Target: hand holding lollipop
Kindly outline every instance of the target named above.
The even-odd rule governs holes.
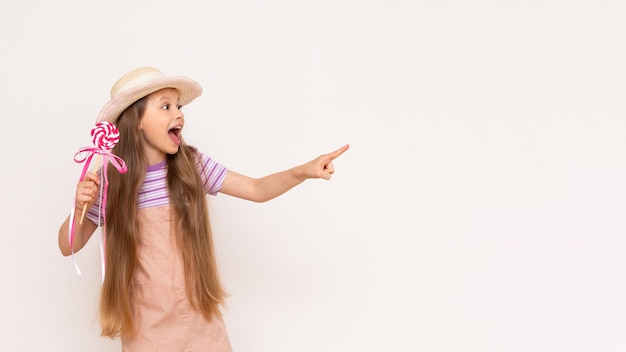
[[[85,162],[79,181],[83,181],[90,168],[94,156],[96,156],[95,171],[101,170],[100,197],[100,213],[105,224],[106,196],[108,186],[107,169],[109,162],[122,174],[126,172],[127,168],[123,160],[110,152],[119,140],[119,132],[116,126],[107,120],[99,123],[91,130],[91,136],[95,147],[86,147],[82,148],[75,154],[74,158],[75,162],[80,163]],[[69,241],[71,247],[73,243],[74,224],[72,216],[72,223],[70,227]],[[81,224],[87,211],[87,203],[83,206],[80,222]]]
[[[117,128],[113,123],[106,121],[97,124],[91,131],[92,142],[97,149],[103,151],[108,151],[112,150],[119,140],[119,132]],[[96,157],[95,170],[97,171],[100,167],[101,155],[103,154],[94,150]],[[80,222],[82,225],[87,208],[87,203],[83,207]],[[126,169],[121,170],[118,168],[121,173],[125,173]],[[81,181],[85,178],[85,172],[81,177]],[[89,161],[86,167],[88,168]]]

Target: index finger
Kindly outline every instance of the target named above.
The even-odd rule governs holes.
[[[100,183],[99,178],[97,174],[92,172],[88,172],[85,176],[83,180],[84,181],[93,181],[97,186]]]
[[[341,155],[347,150],[349,149],[349,144],[347,144],[342,147],[331,153],[327,154],[327,157],[331,160],[333,160]]]

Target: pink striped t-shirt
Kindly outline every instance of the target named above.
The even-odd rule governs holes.
[[[167,171],[166,160],[162,162],[154,165],[148,166],[144,181],[138,193],[138,203],[137,205],[139,209],[164,205],[169,204],[169,197],[166,182]],[[227,170],[225,167],[201,152],[197,152],[197,156],[199,157],[198,168],[204,186],[205,192],[211,195],[215,195],[219,192],[225,177]],[[94,223],[98,225],[98,221],[100,206],[100,196],[85,216]],[[100,216],[100,226],[102,221]]]

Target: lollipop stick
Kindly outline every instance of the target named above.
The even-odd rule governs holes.
[[[79,224],[82,224],[86,213],[87,211],[87,203],[85,203],[83,207]],[[100,159],[101,158],[100,154],[98,154],[96,156],[95,169],[96,171],[99,169]]]
[[[87,210],[87,202],[83,207],[81,217],[79,224],[82,224]]]

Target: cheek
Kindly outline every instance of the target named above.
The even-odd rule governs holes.
[[[140,131],[143,141],[149,141],[154,139],[155,137],[154,129],[153,129],[148,126],[141,127],[140,125]]]
[[[143,140],[148,142],[152,144],[156,143],[160,143],[162,139],[167,137],[167,126],[162,125],[157,123],[145,123],[140,125],[140,130],[143,137]]]

